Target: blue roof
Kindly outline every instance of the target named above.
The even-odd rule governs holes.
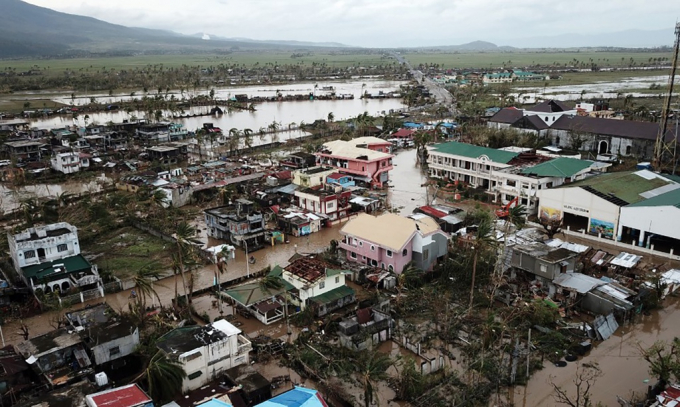
[[[202,404],[197,405],[200,407],[234,407],[230,404],[225,402],[218,399],[212,399]]]
[[[316,390],[309,389],[301,387],[296,387],[289,391],[257,405],[254,407],[329,407],[321,397]]]
[[[424,126],[423,124],[410,122],[405,122],[404,124],[403,122],[403,127],[408,128],[423,128]]]

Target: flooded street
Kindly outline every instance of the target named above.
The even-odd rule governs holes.
[[[616,395],[626,398],[632,394],[645,394],[649,385],[655,384],[656,378],[649,375],[647,363],[639,355],[638,344],[644,348],[651,346],[657,340],[669,341],[680,335],[680,327],[677,322],[680,305],[680,298],[668,298],[663,309],[653,312],[648,316],[639,316],[633,324],[624,325],[608,340],[597,344],[585,357],[578,359],[580,363],[597,363],[604,374],[592,388],[592,400],[607,406],[618,405]],[[573,379],[576,369],[576,363],[568,363],[567,367],[559,368],[546,361],[544,369],[534,374],[526,387],[522,386],[515,387],[513,405],[522,407],[539,406],[556,406],[550,381],[574,393]]]
[[[416,149],[410,149],[397,152],[393,160],[394,169],[390,173],[390,187],[387,193],[387,203],[394,209],[398,209],[398,213],[405,215],[411,214],[416,207],[427,204],[427,189],[423,184],[427,181],[427,177],[416,165]]]

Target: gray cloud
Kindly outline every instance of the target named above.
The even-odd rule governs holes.
[[[99,0],[26,0],[30,3],[70,13],[90,16],[116,24],[170,30],[188,34],[203,32],[226,37],[246,37],[256,39],[279,39],[309,41],[332,41],[367,47],[388,47],[456,44],[479,39],[491,41],[498,44],[511,44],[515,38],[540,37],[572,33],[588,35],[631,29],[653,30],[673,27],[680,12],[680,3],[676,0],[656,0],[653,7],[639,0],[573,0],[569,2],[547,2],[543,0],[525,0],[518,2],[503,0],[300,0],[195,0],[190,2],[175,0],[118,0],[106,2]],[[672,42],[672,30],[668,42]]]

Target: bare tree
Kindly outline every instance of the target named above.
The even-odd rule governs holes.
[[[562,231],[563,221],[562,219],[551,219],[539,217],[539,224],[543,226],[545,232],[551,240],[556,234],[558,234]]]
[[[549,380],[553,388],[553,397],[556,403],[573,407],[592,407],[596,405],[592,400],[591,391],[597,379],[604,375],[597,364],[590,364],[584,363],[578,365],[573,380],[574,388],[574,392],[566,390],[553,382],[553,377]]]

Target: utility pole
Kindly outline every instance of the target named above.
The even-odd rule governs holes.
[[[678,55],[680,47],[680,23],[676,23],[675,32],[675,38],[674,49],[671,64],[671,71],[668,83],[668,92],[666,95],[660,118],[659,129],[656,140],[654,152],[653,167],[655,171],[661,171],[665,168],[669,168],[673,170],[675,166],[676,156],[676,147],[677,141],[675,137],[666,142],[666,135],[668,128],[668,122],[675,79],[677,69]]]

